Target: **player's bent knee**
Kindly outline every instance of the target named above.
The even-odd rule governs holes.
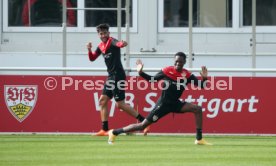
[[[127,105],[123,102],[116,102],[116,107],[122,110],[125,110],[125,108]]]
[[[196,106],[195,112],[196,111],[198,113],[202,113],[202,107],[200,106]]]
[[[120,109],[124,108],[123,107],[123,104],[119,102],[116,102],[116,107]]]
[[[108,100],[104,98],[100,98],[99,102],[99,106],[105,106],[108,102]]]

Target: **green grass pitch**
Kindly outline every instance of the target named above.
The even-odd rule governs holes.
[[[0,166],[49,166],[53,165],[60,166],[80,166],[84,165],[91,166],[105,166],[109,165],[114,166],[184,166],[182,165],[192,166],[276,166],[276,136],[205,136],[206,140],[214,144],[213,146],[204,146],[194,145],[194,136],[167,136],[148,136],[134,135],[128,136],[124,135],[117,137],[115,144],[111,145],[107,144],[107,137],[100,137],[85,135],[0,135]]]

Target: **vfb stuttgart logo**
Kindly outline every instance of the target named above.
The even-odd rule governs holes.
[[[38,90],[37,85],[5,85],[4,87],[4,91],[5,101],[8,108],[11,114],[20,122],[22,122],[24,120],[30,115],[34,108],[37,100],[37,96]]]

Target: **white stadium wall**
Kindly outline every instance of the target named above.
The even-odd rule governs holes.
[[[130,67],[134,67],[135,59],[141,55],[147,67],[153,67],[160,68],[167,65],[172,65],[172,58],[167,57],[169,55],[173,56],[174,52],[183,51],[188,54],[189,50],[189,38],[188,31],[182,32],[162,32],[158,25],[158,1],[154,0],[152,1],[140,0],[138,2],[137,27],[135,32],[130,32],[130,39],[129,43],[130,53]],[[250,37],[252,39],[251,28],[246,27],[244,28],[232,28],[224,30],[219,29],[207,30],[194,29],[193,36],[193,51],[195,55],[193,63],[193,67],[197,68],[204,65],[210,68],[252,68],[252,59],[251,55],[252,49],[250,45]],[[14,66],[21,67],[62,67],[62,29],[55,30],[55,32],[23,32],[3,31],[3,26],[1,25],[2,30],[0,34],[1,39],[0,52],[1,61],[0,66],[5,67],[10,67]],[[105,67],[102,59],[98,58],[97,63],[89,63],[85,46],[88,41],[93,41],[94,49],[99,42],[96,32],[78,32],[78,30],[68,30],[67,35],[67,67]],[[257,45],[257,59],[256,68],[275,68],[276,54],[276,49],[275,44],[268,44],[266,45]],[[275,41],[276,37],[276,32],[272,30],[275,27],[267,29],[257,28],[257,42],[268,42]],[[157,51],[153,53],[145,53],[140,52],[141,49],[146,50],[150,50],[154,47]],[[112,29],[111,35],[117,37],[116,29]],[[122,39],[126,38],[125,32],[122,32]],[[6,74],[11,72],[5,71],[0,72]],[[105,73],[94,73],[96,74],[105,75]],[[1,17],[1,24],[5,20]],[[244,75],[240,73],[232,73],[233,74]],[[122,55],[126,50],[122,49]],[[224,76],[230,73],[223,73]],[[243,74],[250,75],[248,72]],[[131,54],[140,54],[134,56]]]
[[[169,61],[167,56],[162,56],[165,54],[172,55],[178,51],[183,51],[188,54],[189,50],[189,37],[187,29],[182,32],[166,32],[159,27],[158,10],[159,12],[160,2],[156,0],[147,1],[147,0],[134,1],[138,4],[137,11],[137,26],[134,31],[130,31],[130,39],[129,43],[130,51],[130,67],[134,67],[134,61],[140,56],[131,54],[141,54],[146,67],[160,68],[167,65],[172,65],[172,57]],[[1,26],[0,63],[0,67],[62,67],[62,29],[60,28],[53,32],[45,31],[47,32],[25,31],[15,31],[3,29],[4,16],[3,11],[0,18]],[[204,65],[210,68],[252,68],[252,62],[250,40],[252,36],[250,27],[239,28],[235,27],[222,30],[221,28],[203,29],[194,28],[193,33],[193,51],[195,55],[193,63],[193,67],[197,68]],[[86,43],[91,40],[95,48],[99,41],[95,30],[86,30],[82,32],[77,29],[71,30],[68,27],[67,38],[67,67],[105,67],[102,58],[98,58],[97,63],[90,63],[87,58]],[[276,49],[275,44],[260,45],[257,45],[257,68],[276,68]],[[276,36],[276,28],[267,28],[257,28],[257,42],[275,42]],[[154,47],[157,51],[146,57],[148,53],[143,54],[139,49],[150,50]],[[117,37],[116,29],[112,29],[112,36]],[[126,38],[125,32],[122,32],[122,39]],[[11,72],[5,71],[0,72],[6,74]],[[104,75],[107,73],[96,73],[95,74]],[[248,73],[240,73],[243,75],[251,75]],[[122,54],[127,50],[122,49]],[[2,7],[4,1],[2,1],[0,7]],[[222,75],[227,75],[227,72]]]

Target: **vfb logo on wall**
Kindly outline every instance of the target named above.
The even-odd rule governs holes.
[[[21,122],[27,118],[30,115],[34,108],[36,103],[37,99],[38,90],[37,85],[5,85],[4,88],[4,95],[6,104],[11,114],[20,122]]]

